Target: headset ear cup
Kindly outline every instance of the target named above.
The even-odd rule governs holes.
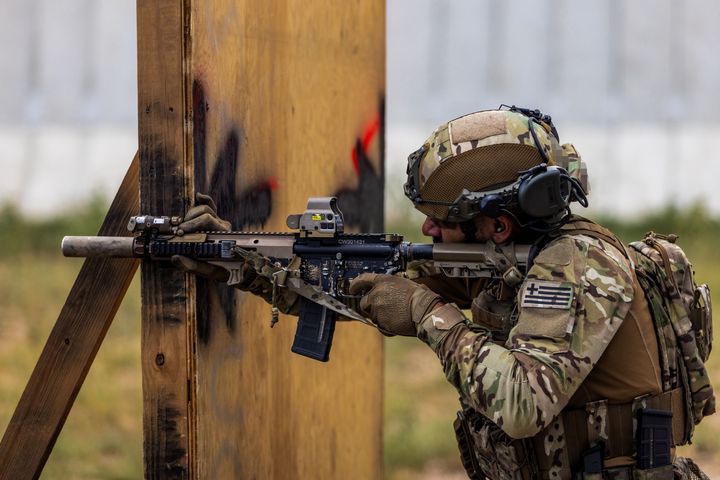
[[[522,212],[531,218],[538,219],[551,219],[566,209],[569,202],[568,195],[569,185],[562,183],[569,181],[567,174],[563,175],[564,170],[554,167],[549,167],[543,171],[529,176],[520,184],[518,192],[518,203]]]
[[[492,218],[497,218],[501,214],[503,209],[506,207],[504,199],[499,195],[489,195],[482,198],[480,202],[480,210],[482,214]]]

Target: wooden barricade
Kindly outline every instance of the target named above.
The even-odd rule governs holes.
[[[138,54],[141,203],[143,213],[173,215],[186,211],[196,190],[214,196],[221,216],[232,221],[234,229],[285,230],[285,216],[304,211],[307,197],[336,195],[349,227],[374,232],[382,229],[383,193],[385,20],[384,1],[321,2],[242,0],[138,0]],[[143,324],[142,353],[146,478],[379,478],[382,474],[382,341],[376,330],[351,322],[338,324],[330,363],[321,363],[290,353],[296,320],[285,316],[271,331],[269,306],[260,300],[226,286],[196,279],[158,262],[142,266]]]

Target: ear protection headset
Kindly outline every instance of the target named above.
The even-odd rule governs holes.
[[[494,218],[506,213],[515,218],[520,226],[542,231],[551,230],[561,225],[570,214],[569,203],[576,201],[586,208],[588,204],[587,198],[578,180],[570,176],[564,168],[541,164],[531,169],[520,173],[518,180],[508,185],[494,190],[478,192],[471,192],[465,189],[449,207],[448,221],[466,221],[479,214]]]

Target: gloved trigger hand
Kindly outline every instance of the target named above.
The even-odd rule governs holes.
[[[425,286],[404,278],[382,274],[365,273],[358,276],[350,282],[349,291],[352,295],[363,295],[359,305],[362,313],[368,316],[378,327],[381,332],[387,335],[417,336],[416,326],[424,317],[428,313],[442,303],[440,297]]]

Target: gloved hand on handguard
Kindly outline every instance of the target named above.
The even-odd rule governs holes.
[[[187,234],[193,233],[199,231],[231,231],[231,226],[230,222],[220,219],[216,214],[217,208],[214,201],[210,196],[199,193],[195,193],[195,205],[189,209],[182,222],[178,227],[178,233]],[[220,282],[226,282],[229,277],[229,272],[224,268],[204,262],[197,261],[187,257],[179,255],[174,255],[171,259],[172,264],[186,272],[191,273],[213,280]]]
[[[232,226],[229,222],[218,217],[216,204],[211,197],[200,193],[195,194],[196,205],[189,209],[178,229],[184,234],[188,234],[200,231],[230,231]],[[258,275],[254,268],[245,261],[242,265],[242,273],[240,282],[230,284],[235,288],[252,293],[262,298],[270,304],[272,300],[272,283],[268,278]],[[219,282],[227,282],[229,278],[229,272],[221,267],[179,255],[174,255],[171,259],[172,264],[185,271]],[[297,294],[283,287],[276,293],[276,304],[279,310],[284,313],[292,313],[296,310]]]

